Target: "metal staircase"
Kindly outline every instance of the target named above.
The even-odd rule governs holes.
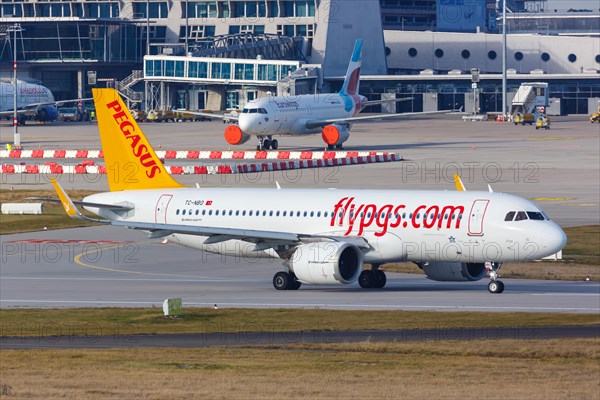
[[[143,92],[138,92],[131,89],[132,86],[143,80],[143,70],[134,70],[131,74],[121,81],[116,82],[116,87],[119,93],[124,97],[131,103],[139,103],[143,102],[144,96]]]

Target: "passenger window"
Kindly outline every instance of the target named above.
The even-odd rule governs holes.
[[[270,211],[269,214],[270,217],[274,216],[273,215],[273,211]]]
[[[182,210],[182,215],[186,215],[186,210]]]
[[[239,212],[240,214],[239,210],[236,210],[235,215],[238,216],[239,216]]]
[[[509,211],[505,217],[504,221],[511,221],[513,220],[516,213],[515,211],[511,211],[510,213]]]
[[[277,211],[276,214],[277,217],[281,216],[280,215],[280,211]]]
[[[206,214],[206,210],[203,210],[202,213],[203,216],[207,215]]]
[[[311,218],[314,217],[314,211],[312,211],[311,210],[310,215]]]
[[[176,215],[179,215],[180,211],[178,208],[176,211]]]
[[[527,214],[529,218],[529,219],[534,220],[545,220],[545,219],[542,213],[538,212],[528,211]]]
[[[246,211],[244,209],[242,212],[242,216],[245,216],[246,215]]]
[[[198,208],[195,212],[195,215],[198,216],[199,215],[199,211]]]
[[[321,217],[321,212],[319,212],[321,211],[317,212],[317,217]]]
[[[218,216],[219,214],[219,210],[216,210],[215,215]]]
[[[249,211],[249,216],[253,216],[253,211],[251,211],[253,210]]]
[[[519,211],[516,216],[515,221],[527,220],[528,219],[527,214],[523,211]]]
[[[327,211],[324,213],[324,217],[326,217],[327,219],[328,215],[328,212]]]
[[[305,211],[303,214],[304,217],[307,217],[308,213]]]
[[[263,217],[266,216],[266,210],[263,210],[263,214],[262,212]]]
[[[231,210],[229,210],[229,214],[228,212],[229,216],[231,216],[233,215],[233,211]]]

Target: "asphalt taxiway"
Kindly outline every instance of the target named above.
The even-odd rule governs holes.
[[[389,273],[386,288],[379,290],[362,290],[357,283],[349,285],[305,285],[298,291],[275,291],[271,282],[274,273],[281,269],[280,261],[219,256],[147,238],[143,233],[115,227],[101,226],[1,236],[2,260],[0,270],[0,307],[105,307],[109,306],[140,307],[161,306],[165,298],[182,297],[185,306],[241,308],[316,308],[370,310],[422,310],[499,312],[503,311],[600,313],[600,284],[596,282],[573,282],[505,279],[506,289],[502,295],[492,295],[487,290],[487,281],[446,283],[430,281],[424,275]]]

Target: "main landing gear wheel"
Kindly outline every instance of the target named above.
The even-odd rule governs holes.
[[[271,149],[276,150],[278,149],[278,141],[276,139],[272,139],[270,145]]]
[[[299,282],[294,274],[282,271],[275,274],[273,278],[273,285],[276,290],[297,290],[301,287],[301,282]]]
[[[358,281],[359,285],[363,288],[373,288],[380,289],[384,287],[387,283],[387,279],[386,275],[384,271],[378,270],[363,270],[359,276]]]
[[[504,285],[502,281],[494,280],[495,281],[490,281],[488,285],[488,289],[490,293],[502,293],[504,290]]]

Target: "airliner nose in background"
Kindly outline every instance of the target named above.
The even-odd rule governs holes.
[[[342,89],[337,93],[314,94],[293,96],[267,96],[248,102],[238,117],[222,116],[215,114],[196,112],[191,113],[211,118],[222,118],[230,120],[237,120],[239,126],[231,125],[226,128],[224,135],[227,142],[232,145],[243,145],[253,136],[260,142],[256,149],[277,149],[280,143],[272,136],[295,136],[320,134],[328,149],[341,148],[349,138],[352,123],[384,118],[395,118],[408,116],[446,113],[450,110],[444,111],[392,114],[379,114],[371,116],[356,117],[364,108],[371,105],[408,100],[404,99],[371,101],[359,94],[361,60],[363,40],[357,39],[353,50]]]
[[[166,238],[171,242],[210,252],[237,256],[280,258],[285,269],[274,276],[272,285],[279,290],[297,290],[301,284],[350,284],[357,281],[364,288],[383,288],[386,283],[386,274],[378,267],[389,262],[411,261],[419,265],[430,279],[440,281],[476,281],[490,276],[489,292],[500,293],[505,289],[496,272],[503,262],[529,261],[556,253],[567,243],[563,230],[531,201],[504,193],[460,191],[301,189],[185,188],[170,176],[117,92],[112,89],[93,89],[110,191],[89,196],[80,202],[73,202],[54,179],[53,184],[68,215],[74,218],[91,220],[79,212],[78,205],[102,217],[93,221],[147,231],[149,238]],[[372,263],[373,269],[363,271],[363,263]]]

